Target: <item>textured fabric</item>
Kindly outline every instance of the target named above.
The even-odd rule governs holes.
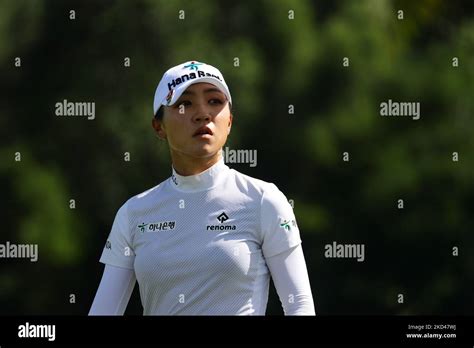
[[[133,270],[124,268],[117,267],[110,265],[105,265],[104,272],[101,281],[89,313],[89,315],[123,315],[127,306],[134,287],[136,282],[135,274]]]
[[[277,255],[267,258],[266,262],[271,273],[274,284],[284,311],[285,315],[315,315],[313,299],[303,251],[301,244],[293,248],[285,251]]]
[[[133,269],[139,284],[140,294],[145,315],[264,315],[268,298],[269,274],[266,259],[290,249],[301,243],[299,232],[292,209],[284,195],[273,184],[249,177],[227,167],[222,160],[198,175],[182,177],[174,171],[170,178],[159,185],[130,199],[119,209],[100,261],[106,264]]]

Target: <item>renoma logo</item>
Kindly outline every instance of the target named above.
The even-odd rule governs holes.
[[[219,222],[223,223],[229,219],[229,218],[225,212],[221,213],[217,218],[219,221]]]
[[[217,220],[222,224],[218,225],[207,225],[207,230],[236,230],[236,225],[225,225],[225,222],[230,219],[229,218],[228,215],[224,212],[221,213],[221,214],[217,216]]]
[[[174,229],[176,225],[176,221],[160,221],[162,222],[151,223],[147,223],[147,224],[143,223],[137,226],[139,229],[141,233],[150,232],[155,232],[168,230],[172,230]]]

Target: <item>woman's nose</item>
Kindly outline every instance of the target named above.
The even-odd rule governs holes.
[[[209,112],[206,107],[202,105],[198,105],[193,116],[193,121],[197,122],[205,120],[206,121],[210,120],[211,118],[211,114],[210,116]]]

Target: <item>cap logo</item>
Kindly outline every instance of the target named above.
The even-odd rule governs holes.
[[[197,63],[193,61],[192,60],[191,64],[183,66],[185,67],[183,68],[189,68],[191,70],[198,70],[198,66],[203,64],[201,63]]]
[[[197,78],[208,77],[212,77],[217,79],[222,82],[222,79],[218,76],[201,70],[197,70],[196,73],[192,72],[188,74],[184,74],[168,83],[168,88],[170,91],[174,88],[175,88],[180,84],[187,81],[188,80],[192,80]]]
[[[170,105],[172,98],[174,94],[174,89],[170,89],[169,92],[166,97],[166,102],[168,106]]]

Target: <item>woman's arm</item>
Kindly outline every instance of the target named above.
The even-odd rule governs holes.
[[[267,258],[266,261],[270,271],[276,289],[283,307],[285,315],[315,315],[313,299],[304,256],[301,244],[276,255]]]
[[[133,269],[128,269],[114,266],[106,264],[103,275],[93,303],[90,310],[89,315],[123,315],[124,313],[134,288],[136,280],[135,274]]]

